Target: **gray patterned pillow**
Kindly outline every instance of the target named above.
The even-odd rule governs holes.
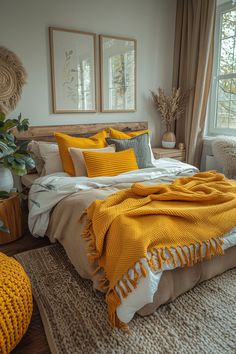
[[[122,139],[106,138],[107,143],[110,144],[114,144],[116,148],[116,151],[122,151],[131,148],[133,148],[135,152],[138,165],[139,169],[153,167],[153,165],[151,161],[151,154],[149,142],[149,137],[148,133],[147,133],[128,139]]]

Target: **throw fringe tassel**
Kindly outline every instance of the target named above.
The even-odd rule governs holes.
[[[159,248],[155,247],[149,251],[151,255],[145,257],[149,267],[154,271],[163,269],[163,264],[172,264],[175,268],[178,264],[182,267],[186,265],[190,267],[196,263],[205,259],[209,259],[215,255],[221,255],[225,253],[222,247],[223,241],[222,239],[213,238],[205,242],[196,244],[192,244],[192,251],[190,246],[182,246]],[[129,326],[119,320],[116,314],[116,309],[121,303],[120,297],[115,288],[109,288],[109,281],[105,274],[99,279],[99,284],[103,290],[107,291],[106,296],[106,302],[108,306],[108,317],[112,326],[119,328],[126,332],[129,330]],[[135,265],[131,268],[133,272],[132,278],[129,273],[125,274],[116,286],[123,298],[126,298],[137,286],[141,277],[147,277],[147,272],[141,259],[135,264],[139,265],[140,271],[137,270]],[[82,237],[88,241],[88,258],[91,263],[98,261],[100,256],[95,246],[95,236],[92,227],[92,221],[88,220],[83,232]],[[97,274],[103,268],[98,265],[93,274]],[[206,252],[202,252],[204,248]]]

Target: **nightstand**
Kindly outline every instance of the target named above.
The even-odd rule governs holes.
[[[20,198],[18,194],[16,193],[12,193],[9,198],[4,199],[0,199],[0,220],[2,221],[6,228],[8,228],[9,232],[0,232],[0,245],[16,240],[22,236],[24,227],[23,226],[22,212],[21,207]]]
[[[155,158],[155,159],[164,158],[173,158],[180,161],[185,161],[185,157],[186,155],[185,150],[175,149],[156,148],[155,148],[152,148],[153,154]]]

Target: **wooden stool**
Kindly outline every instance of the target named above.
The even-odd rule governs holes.
[[[8,233],[4,232],[0,232],[0,244],[3,244],[8,243],[15,240],[19,238],[23,235],[22,214],[21,206],[20,203],[20,199],[17,193],[12,193],[10,197],[6,199],[0,199],[0,219],[9,230],[10,232]]]

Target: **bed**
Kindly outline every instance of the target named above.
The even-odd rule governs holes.
[[[141,182],[147,185],[158,184],[167,184],[182,176],[190,176],[197,172],[196,168],[187,164],[171,159],[159,159],[153,168],[125,174],[121,177],[86,179],[79,177],[71,177],[62,173],[57,173],[37,179],[37,175],[26,176],[22,181],[27,187],[31,186],[29,223],[31,231],[35,236],[48,236],[51,242],[60,242],[63,246],[72,263],[81,276],[92,280],[94,288],[102,291],[99,280],[102,276],[101,272],[94,274],[97,264],[91,264],[87,257],[87,241],[81,236],[86,222],[86,218],[79,220],[85,209],[96,199],[103,200],[113,193],[129,187],[136,182]],[[174,267],[166,264],[161,270],[154,272],[147,268],[147,276],[140,279],[138,287],[122,300],[116,311],[119,319],[124,323],[128,323],[133,317],[136,312],[141,315],[149,315],[161,305],[171,301],[197,284],[236,266],[236,228],[232,228],[224,237],[224,255],[200,262],[190,267]],[[78,136],[77,132],[82,130],[82,136],[87,136],[109,125],[121,130],[132,131],[147,129],[147,122],[139,122],[137,123],[129,123],[98,125],[40,127],[33,128],[20,139],[26,140],[31,139],[49,141],[53,140],[52,136],[54,131],[61,131]],[[40,187],[35,184],[56,185],[56,190],[51,190],[46,193],[38,193]],[[42,202],[41,208],[37,207]]]

